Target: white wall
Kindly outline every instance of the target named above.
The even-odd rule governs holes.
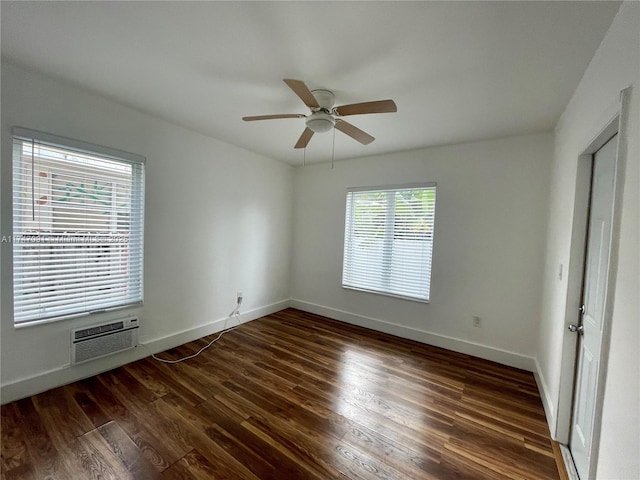
[[[552,152],[552,136],[547,133],[391,154],[337,162],[333,170],[327,163],[297,169],[295,175],[294,254],[292,277],[293,305],[309,311],[525,368],[532,369],[539,309],[549,168]],[[421,181],[437,181],[436,219],[431,299],[429,304],[344,289],[341,285],[346,188],[350,187],[408,183]],[[472,321],[474,315],[482,317],[483,328],[473,328]]]
[[[639,195],[640,129],[640,4],[634,1],[623,4],[556,127],[550,198],[549,221],[538,350],[539,375],[544,386],[550,425],[553,433],[557,420],[561,386],[573,380],[560,376],[564,347],[567,351],[565,310],[573,311],[572,305],[567,305],[568,286],[566,281],[559,281],[556,275],[559,264],[569,262],[578,157],[609,119],[619,104],[619,92],[632,84],[627,161],[624,186],[617,276],[612,325],[611,347],[606,384],[597,477],[603,479],[640,479],[640,355],[639,303],[640,281],[639,255],[640,249]]]
[[[156,350],[173,346],[220,329],[235,304],[237,290],[244,292],[243,319],[254,318],[287,305],[289,297],[293,173],[291,167],[190,131],[83,91],[3,63],[2,68],[2,236],[11,233],[10,201],[11,179],[11,127],[16,125],[146,155],[145,281],[145,303],[143,308],[128,310],[141,316],[140,339]],[[81,366],[69,368],[70,328],[122,315],[127,312],[113,313],[109,316],[71,320],[14,330],[10,305],[11,291],[10,244],[2,244],[1,284],[2,310],[1,330],[3,402],[107,369],[147,354],[140,349]]]

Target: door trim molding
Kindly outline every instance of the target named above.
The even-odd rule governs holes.
[[[578,157],[574,206],[566,303],[560,384],[554,438],[562,444],[568,444],[570,436],[574,383],[576,371],[576,356],[577,336],[566,330],[567,325],[577,320],[578,308],[581,303],[586,243],[591,174],[592,155],[617,133],[617,151],[614,167],[614,186],[610,252],[601,347],[600,354],[600,365],[597,380],[593,430],[590,456],[589,479],[595,479],[597,466],[604,396],[610,346],[611,326],[617,273],[624,179],[627,157],[627,132],[629,105],[631,86],[621,91],[617,112],[593,138]]]
[[[567,474],[569,480],[580,480],[572,458],[571,453],[566,445],[559,444],[559,446],[562,458]]]

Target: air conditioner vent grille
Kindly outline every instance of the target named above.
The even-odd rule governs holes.
[[[116,330],[122,330],[124,327],[124,323],[121,321],[113,323],[97,326],[75,331],[75,338],[76,340],[109,332]]]

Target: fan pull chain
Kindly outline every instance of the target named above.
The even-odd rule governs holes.
[[[303,167],[306,166],[306,144],[303,150]]]
[[[331,169],[335,168],[334,167],[335,149],[335,126],[333,129],[333,135],[332,150],[332,154]]]

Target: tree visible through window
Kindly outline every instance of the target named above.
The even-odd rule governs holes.
[[[14,129],[13,160],[13,255],[14,321],[16,325],[71,316],[142,302],[143,190],[143,157],[22,129]]]
[[[347,192],[343,276],[342,286],[346,287],[404,297],[429,302],[435,211],[436,188],[434,183],[419,186],[352,189]]]

